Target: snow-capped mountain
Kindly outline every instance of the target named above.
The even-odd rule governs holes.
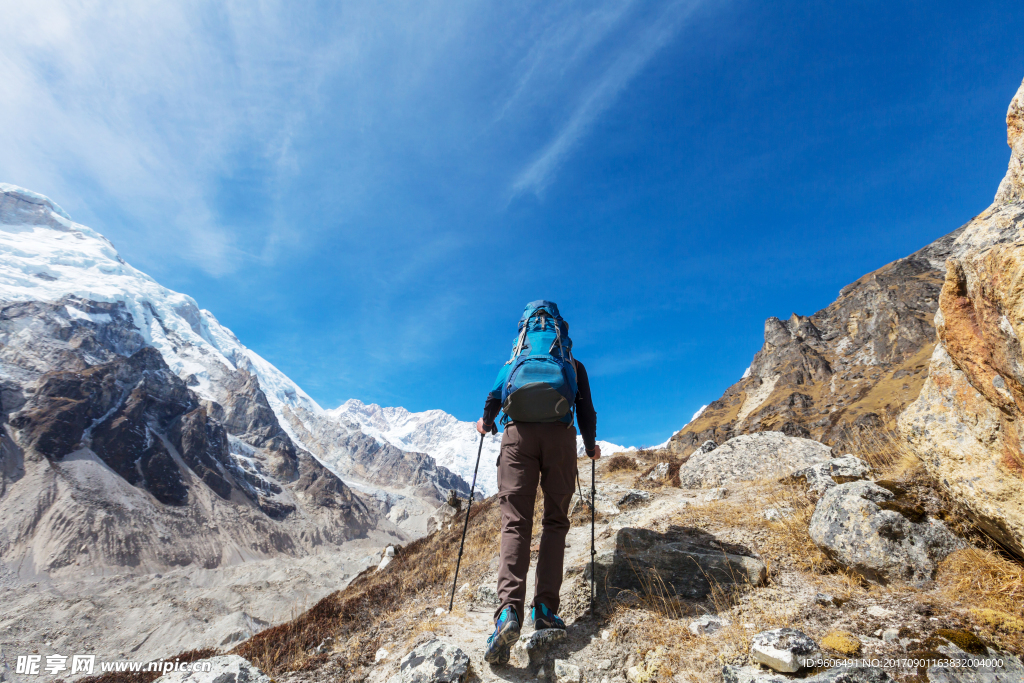
[[[364,433],[387,442],[400,450],[427,453],[439,464],[459,474],[467,481],[471,481],[480,441],[473,422],[461,421],[440,409],[414,413],[400,407],[384,407],[374,404],[366,404],[356,399],[350,399],[337,408],[325,412],[334,420],[358,424]],[[497,472],[496,463],[500,450],[501,434],[485,436],[477,478],[477,488],[487,496],[497,492]],[[624,447],[604,441],[598,441],[604,454],[635,450],[635,447]],[[584,453],[582,438],[577,436],[578,454],[582,457]]]
[[[62,302],[59,316],[104,329],[122,320],[109,305],[123,311],[128,329],[136,328],[142,345],[156,349],[170,370],[200,399],[210,406],[211,416],[226,426],[236,445],[245,442],[257,447],[270,446],[285,459],[294,458],[295,448],[309,452],[334,473],[368,493],[380,488],[428,501],[444,498],[449,488],[468,494],[479,442],[472,422],[463,422],[439,409],[414,414],[402,408],[383,408],[353,400],[326,412],[289,377],[247,347],[209,311],[200,308],[192,297],[170,290],[123,260],[109,240],[91,228],[75,222],[51,199],[14,185],[0,184],[0,302]],[[489,496],[496,491],[496,463],[501,436],[487,436],[477,478],[478,490]],[[600,441],[604,454],[630,449]],[[237,460],[246,462],[242,446],[235,445]],[[386,509],[393,504],[393,497],[384,497]]]
[[[189,296],[168,289],[124,261],[106,237],[74,221],[52,200],[14,185],[0,184],[0,555],[0,560],[47,571],[79,565],[78,547],[97,547],[89,562],[94,567],[158,566],[193,561],[209,566],[282,552],[300,555],[326,543],[338,544],[382,525],[384,516],[415,534],[425,529],[426,516],[453,488],[466,496],[470,485],[425,454],[404,451],[360,431],[358,424],[335,421],[287,376],[248,347]],[[352,492],[342,479],[348,479],[363,495]],[[89,527],[107,519],[100,533]],[[390,513],[398,505],[407,517]]]
[[[85,565],[99,571],[144,571],[195,563],[208,568],[281,554],[304,555],[326,545],[340,545],[379,526],[383,509],[356,494],[290,437],[285,416],[321,412],[320,407],[277,369],[244,346],[207,311],[201,311],[190,297],[171,291],[123,261],[107,239],[72,220],[51,200],[15,186],[0,185],[0,570],[13,568],[24,576],[80,572]]]
[[[69,295],[93,302],[123,303],[147,345],[155,347],[171,369],[201,397],[216,401],[219,395],[218,384],[226,372],[245,369],[258,377],[260,387],[280,419],[284,405],[316,413],[323,412],[319,405],[273,365],[243,345],[231,331],[221,325],[210,311],[200,309],[192,297],[170,290],[124,261],[106,238],[90,228],[73,222],[59,206],[42,195],[8,184],[0,183],[0,223],[6,227],[0,233],[0,301],[56,301]],[[70,310],[73,317],[88,315]]]

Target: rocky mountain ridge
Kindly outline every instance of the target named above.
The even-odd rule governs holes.
[[[405,533],[384,517],[395,503],[410,494],[427,513],[453,488],[468,495],[468,484],[424,454],[403,452],[360,432],[357,425],[335,424],[330,443],[317,442],[313,451],[300,439],[326,420],[323,409],[275,367],[249,349],[190,297],[169,290],[125,262],[103,236],[73,221],[52,200],[15,186],[0,184],[0,420],[4,431],[0,456],[0,504],[4,521],[0,536],[0,557],[7,568],[26,576],[87,566],[104,571],[151,571],[194,561],[209,566],[278,554],[305,554],[324,544],[337,545],[379,527],[402,538]],[[352,472],[363,491],[357,494],[341,480]],[[185,537],[185,550],[168,550]],[[385,483],[390,489],[382,492],[373,481]],[[156,537],[166,544],[142,542]]]
[[[916,398],[927,376],[928,361],[935,344],[934,318],[945,273],[945,259],[951,256],[965,225],[916,252],[868,274],[843,288],[836,301],[811,316],[792,314],[786,321],[772,316],[765,321],[764,343],[746,373],[669,441],[668,448],[685,456],[708,439],[721,443],[735,435],[770,430],[811,438],[848,450],[858,434],[893,427],[894,415]]]
[[[471,479],[480,439],[473,422],[461,421],[440,409],[413,413],[401,407],[382,407],[375,404],[366,404],[356,399],[350,399],[337,408],[326,412],[333,420],[355,425],[363,432],[404,451],[427,453],[440,465],[461,474],[465,480]],[[490,465],[497,460],[500,450],[501,434],[485,436],[477,482],[478,489],[486,496],[497,492],[496,468]],[[626,447],[598,440],[603,452],[607,454],[635,450],[635,447]],[[582,457],[584,450],[582,437],[577,436],[577,452]]]

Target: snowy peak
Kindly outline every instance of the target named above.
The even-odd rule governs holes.
[[[333,420],[357,426],[365,433],[388,443],[400,450],[425,453],[433,457],[437,463],[459,474],[467,481],[472,480],[480,438],[473,422],[461,421],[446,412],[437,409],[414,413],[400,407],[384,407],[374,404],[367,404],[355,399],[350,399],[336,409],[325,411]],[[497,492],[497,461],[500,450],[501,433],[485,437],[477,477],[477,486],[486,496]],[[636,449],[603,441],[598,441],[604,455]],[[583,438],[577,437],[577,450],[580,457],[584,455]]]
[[[473,422],[464,422],[445,412],[437,409],[414,413],[400,407],[384,407],[374,404],[366,404],[356,399],[350,399],[337,408],[325,412],[335,422],[356,426],[364,433],[406,452],[424,453],[432,457],[438,464],[458,474],[468,482],[472,481],[480,439]],[[500,434],[485,437],[480,467],[477,476],[477,488],[487,496],[497,492],[497,473],[495,464],[500,447]]]
[[[208,311],[200,309],[192,297],[168,289],[124,261],[109,240],[87,226],[73,222],[62,209],[46,197],[17,186],[0,183],[0,301],[57,301],[69,295],[101,303],[123,303],[147,344],[158,349],[170,368],[204,399],[220,400],[216,385],[225,372],[244,370],[255,374],[276,413],[285,405],[320,412],[320,407],[277,368],[246,347]]]

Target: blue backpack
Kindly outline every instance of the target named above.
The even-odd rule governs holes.
[[[507,420],[518,422],[551,422],[562,421],[571,424],[573,420],[573,409],[577,391],[577,379],[571,351],[573,343],[568,335],[568,325],[562,318],[555,303],[541,300],[528,303],[519,324],[519,331],[511,357],[499,374],[494,393],[500,388],[502,408]]]

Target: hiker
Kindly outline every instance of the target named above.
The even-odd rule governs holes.
[[[568,512],[577,476],[577,432],[573,425],[574,412],[582,435],[587,456],[596,461],[602,455],[596,441],[596,416],[585,366],[572,357],[568,326],[552,302],[536,301],[526,305],[511,359],[503,366],[485,402],[484,413],[476,425],[480,435],[495,431],[494,423],[500,411],[506,413],[501,422],[505,426],[498,462],[498,493],[502,520],[500,558],[497,585],[500,607],[495,611],[496,629],[487,642],[485,660],[495,665],[509,662],[510,648],[520,635],[529,566],[534,507],[538,482],[544,494],[544,513],[531,614],[535,630],[566,627],[557,615],[566,536],[570,527]]]

